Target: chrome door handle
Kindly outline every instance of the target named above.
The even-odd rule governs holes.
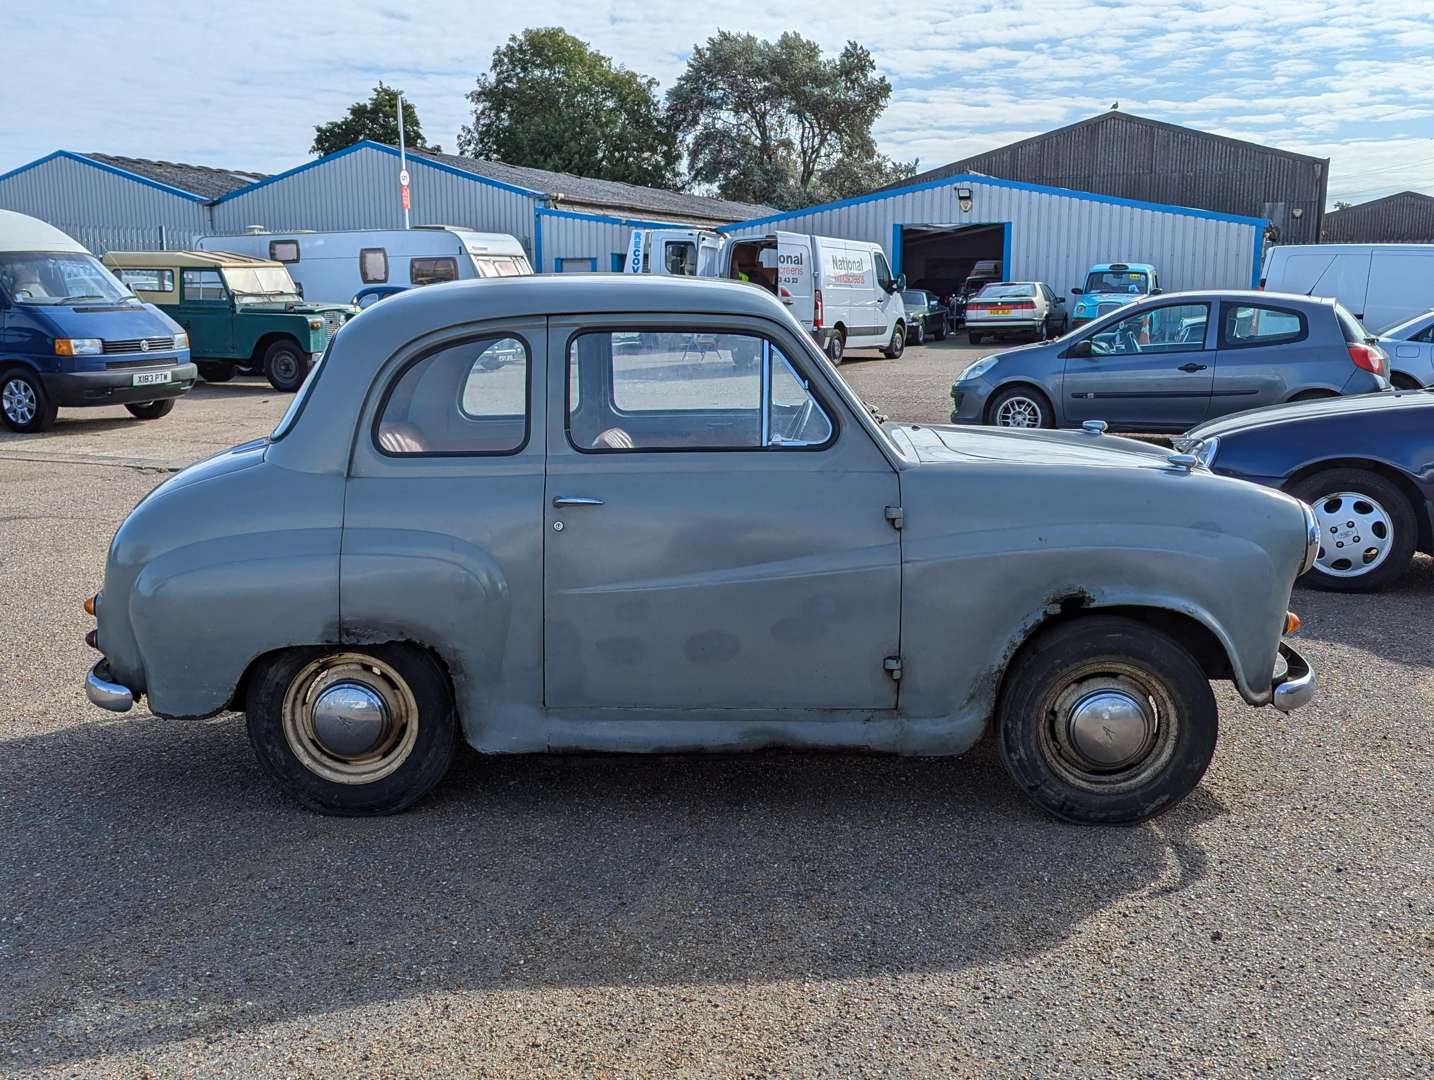
[[[552,507],[557,508],[576,506],[604,506],[604,500],[596,498],[569,496],[555,496],[552,500]]]

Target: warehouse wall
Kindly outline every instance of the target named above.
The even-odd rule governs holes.
[[[398,176],[399,156],[370,146],[359,146],[280,174],[217,201],[213,206],[214,233],[236,233],[256,224],[275,231],[312,230],[394,229],[403,225]],[[534,213],[540,200],[420,158],[410,157],[411,219],[414,224],[445,224],[514,235],[533,259]]]
[[[61,229],[99,256],[110,250],[156,250],[191,246],[197,238],[211,230],[206,202],[62,155],[56,155],[0,178],[0,207],[37,217]]]
[[[878,242],[900,264],[893,238],[903,224],[961,225],[1010,223],[1010,258],[1005,271],[1007,279],[1046,281],[1060,294],[1082,281],[1090,264],[1114,261],[1154,263],[1167,291],[1202,288],[1250,288],[1258,279],[1264,223],[1258,219],[1142,203],[980,177],[953,177],[727,227],[721,231],[737,236],[756,235],[777,229]],[[956,188],[972,190],[971,210],[961,210]]]
[[[620,268],[620,261],[627,249],[633,228],[685,228],[694,227],[678,222],[631,219],[606,215],[539,208],[537,212],[538,256],[533,262],[537,273],[590,269],[597,272],[611,272]],[[619,256],[618,264],[614,263],[613,255]]]
[[[1333,211],[1325,215],[1322,237],[1323,242],[1356,243],[1434,243],[1434,197],[1412,192],[1403,192],[1391,196]]]

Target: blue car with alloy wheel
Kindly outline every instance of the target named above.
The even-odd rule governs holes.
[[[1415,551],[1434,554],[1434,461],[1434,390],[1397,390],[1392,392],[1306,401],[1232,414],[1197,426],[1175,441],[1176,450],[1192,454],[1215,472],[1287,491],[1312,506],[1319,531],[1319,551],[1303,582],[1333,591],[1370,591],[1394,582],[1408,570]]]
[[[89,252],[61,230],[26,215],[0,209],[0,418],[9,429],[21,433],[43,432],[53,424],[59,407],[122,405],[139,420],[167,416],[177,398],[195,384],[198,369],[190,361],[188,336],[174,321],[151,305],[143,303]]]

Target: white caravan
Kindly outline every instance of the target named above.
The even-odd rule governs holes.
[[[877,347],[888,357],[900,356],[905,342],[905,313],[901,297],[905,278],[894,278],[882,247],[874,243],[779,231],[759,237],[734,238],[702,230],[636,230],[631,234],[624,270],[634,272],[732,278],[770,289],[789,307],[796,318],[807,327],[834,362],[839,364],[847,348]]]
[[[1337,244],[1273,246],[1266,256],[1261,286],[1271,291],[1335,298],[1376,334],[1434,307],[1434,244]]]
[[[211,235],[200,238],[198,248],[208,251],[225,251],[284,263],[303,297],[308,300],[353,302],[365,307],[367,301],[410,287],[470,278],[520,276],[534,272],[521,245],[512,235],[480,232],[454,226],[422,225],[406,230],[380,230],[271,232],[255,228],[240,234]]]

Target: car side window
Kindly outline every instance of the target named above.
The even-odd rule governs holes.
[[[184,299],[194,301],[222,301],[226,299],[226,291],[221,275],[217,270],[207,269],[184,269],[181,275],[181,280]]]
[[[410,265],[410,281],[415,286],[458,280],[458,273],[456,257],[442,257],[412,258]]]
[[[568,436],[574,448],[583,452],[758,450],[822,447],[831,441],[835,431],[831,418],[803,378],[778,347],[755,335],[691,332],[604,331],[579,334],[568,346]]]
[[[1424,343],[1434,343],[1434,323],[1431,324],[1411,337],[1409,340]]]
[[[1299,341],[1308,336],[1305,316],[1297,311],[1252,304],[1227,304],[1222,305],[1220,348],[1233,348],[1285,344]]]
[[[269,242],[269,260],[288,264],[300,262],[300,248],[298,240],[275,240]]]
[[[379,451],[388,456],[435,455],[486,455],[515,453],[527,443],[529,420],[529,350],[519,338],[490,336],[441,347],[406,367],[389,387],[381,406],[374,438]]]
[[[889,291],[893,280],[891,273],[883,253],[878,251],[873,253],[876,280],[879,287]]]
[[[1193,303],[1149,308],[1123,319],[1090,337],[1093,355],[1128,355],[1196,351],[1203,351],[1209,311],[1207,303]]]
[[[121,280],[133,290],[154,293],[162,292],[167,293],[174,291],[174,271],[169,269],[147,268],[120,268],[117,273]]]

